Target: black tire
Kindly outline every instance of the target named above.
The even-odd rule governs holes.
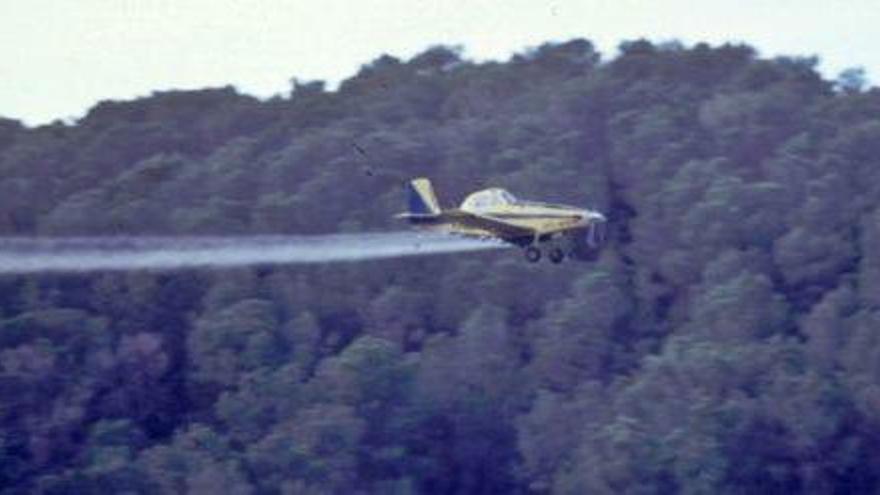
[[[555,264],[559,264],[563,261],[565,256],[563,251],[559,248],[554,248],[548,252],[548,256],[551,262]]]
[[[541,250],[533,246],[529,246],[525,248],[524,253],[526,258],[529,262],[534,263],[538,262],[541,258]]]

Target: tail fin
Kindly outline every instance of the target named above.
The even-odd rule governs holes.
[[[430,180],[426,178],[418,178],[411,181],[407,186],[408,213],[412,215],[437,215],[441,213],[441,209],[438,202],[432,186]]]
[[[408,211],[397,215],[396,218],[404,219],[413,224],[424,226],[433,225],[440,221],[442,212],[430,181],[426,178],[418,178],[409,182],[406,187],[407,193],[407,197]]]

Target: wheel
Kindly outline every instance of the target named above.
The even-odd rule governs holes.
[[[524,251],[526,259],[530,262],[534,263],[539,261],[541,257],[541,251],[537,248],[533,246],[528,246]]]
[[[562,262],[564,258],[564,253],[561,248],[552,248],[548,254],[549,258],[554,264],[558,264]]]

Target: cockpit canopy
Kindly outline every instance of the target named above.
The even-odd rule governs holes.
[[[480,211],[492,209],[500,206],[513,204],[517,203],[517,199],[510,193],[504,189],[496,188],[490,188],[470,194],[462,203],[460,209],[467,211]]]

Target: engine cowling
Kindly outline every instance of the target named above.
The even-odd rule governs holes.
[[[596,219],[589,226],[570,233],[566,235],[569,246],[569,252],[572,257],[580,260],[589,261],[595,261],[598,257],[603,247],[607,241],[607,221]]]

